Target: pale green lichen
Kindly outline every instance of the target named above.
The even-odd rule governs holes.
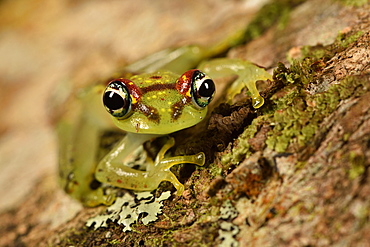
[[[235,237],[239,232],[239,230],[238,226],[234,224],[230,221],[237,217],[239,213],[236,209],[232,204],[230,200],[226,200],[220,209],[220,214],[219,219],[221,222],[219,223],[219,227],[220,227],[218,232],[219,234],[218,238],[221,244],[218,246],[230,246],[235,247],[239,246],[239,244]]]
[[[86,226],[90,227],[94,226],[95,231],[96,230],[101,227],[108,227],[108,222],[110,221],[115,222],[119,225],[124,226],[123,231],[125,232],[133,230],[130,225],[139,221],[139,217],[144,213],[146,214],[144,217],[140,218],[141,222],[146,225],[157,220],[157,216],[162,213],[163,201],[167,199],[171,196],[171,191],[166,192],[162,193],[160,197],[156,198],[149,192],[144,192],[136,193],[136,200],[139,202],[135,202],[135,197],[127,193],[122,197],[118,197],[113,205],[112,205],[106,209],[107,214],[101,215],[96,216],[90,219],[86,222]]]
[[[238,212],[232,204],[230,200],[226,200],[223,204],[221,208],[220,209],[220,216],[219,218],[224,220],[233,219],[238,216]]]
[[[237,240],[233,237],[239,232],[239,228],[235,225],[230,222],[224,221],[223,220],[220,224],[220,228],[218,232],[219,233],[219,237],[218,238],[220,239],[221,243],[219,246],[226,246],[235,247],[239,246],[239,244]]]

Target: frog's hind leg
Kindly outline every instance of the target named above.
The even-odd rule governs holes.
[[[101,132],[111,128],[110,119],[107,115],[103,106],[101,106],[101,93],[102,88],[95,86],[73,96],[68,99],[58,122],[57,129],[59,145],[59,172],[61,185],[70,196],[80,201],[86,206],[96,206],[102,204],[111,205],[114,200],[114,193],[107,194],[95,179],[94,175],[97,162],[97,154],[99,149]]]
[[[61,178],[61,184],[66,192],[68,194],[74,198],[81,201],[86,206],[92,207],[101,204],[109,205],[113,203],[114,199],[114,195],[106,195],[95,179],[94,174],[96,165],[95,154],[99,145],[99,129],[88,121],[82,121],[70,123],[65,121],[61,121],[58,126],[59,142],[59,171]]]

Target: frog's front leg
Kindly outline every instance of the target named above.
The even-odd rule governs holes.
[[[238,77],[228,89],[227,93],[227,97],[230,102],[234,96],[239,93],[244,86],[246,86],[251,94],[253,107],[257,108],[261,107],[264,103],[264,99],[260,95],[258,91],[255,83],[259,80],[263,80],[272,79],[271,75],[261,68],[250,62],[244,60],[238,59],[218,58],[220,59],[214,59],[203,63],[198,67],[213,78],[226,76],[231,75],[237,75]]]
[[[154,162],[148,162],[146,171],[141,171],[128,167],[122,162],[133,150],[135,145],[136,147],[139,142],[144,142],[154,137],[153,135],[135,134],[128,133],[124,141],[123,139],[107,156],[105,156],[99,164],[95,176],[100,182],[107,183],[112,185],[118,187],[140,191],[151,191],[156,189],[162,181],[168,181],[172,183],[177,190],[177,195],[181,195],[184,190],[184,186],[180,183],[174,174],[170,170],[171,167],[177,164],[189,163],[199,165],[204,165],[205,161],[205,155],[200,153],[193,155],[164,158],[165,153],[174,145],[174,139],[170,138],[168,142],[161,148]]]

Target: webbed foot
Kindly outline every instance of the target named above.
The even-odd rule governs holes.
[[[202,166],[205,164],[205,155],[203,152],[193,155],[177,156],[164,158],[165,153],[173,146],[175,142],[174,138],[171,137],[166,144],[162,147],[157,156],[154,164],[153,169],[148,171],[150,175],[149,176],[156,179],[159,183],[162,181],[168,181],[173,184],[177,191],[177,196],[181,196],[184,190],[184,186],[179,182],[177,178],[170,170],[171,167],[178,164],[182,164],[187,163]]]

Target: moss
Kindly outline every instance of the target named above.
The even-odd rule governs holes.
[[[368,3],[368,0],[335,0],[337,1],[344,5],[349,6],[360,7]]]
[[[318,45],[314,46],[303,46],[301,49],[301,56],[302,58],[311,57],[315,59],[319,59],[328,56],[329,58],[332,54],[329,52],[328,51],[327,47],[326,47],[322,45]],[[290,62],[293,62],[291,61],[293,60],[289,59]]]
[[[304,0],[280,0],[276,1],[273,1],[263,6],[255,17],[250,23],[245,31],[244,38],[243,42],[248,42],[260,36],[269,28],[275,24],[278,24],[279,29],[283,29],[288,22],[291,10],[296,6],[306,1]]]
[[[326,46],[324,46],[320,44],[313,46],[303,46],[301,49],[301,55],[299,59],[297,60],[302,61],[303,61],[308,58],[312,60],[321,61],[326,61],[333,57],[337,51],[347,48],[350,44],[351,44],[356,41],[363,35],[363,31],[359,31],[355,33],[339,33],[334,43],[330,45]],[[294,63],[293,59],[289,57],[287,58],[290,63]],[[320,63],[317,64],[320,65]]]
[[[85,245],[86,241],[85,236],[86,229],[84,226],[83,228],[77,229],[73,228],[68,230],[69,231],[65,233],[67,234],[61,239],[59,241],[58,245],[63,246],[72,246],[77,244],[78,243],[82,245],[82,246]]]
[[[298,5],[305,2],[307,0],[278,0],[274,1],[271,1],[262,7],[252,20],[251,20],[246,28],[242,29],[218,43],[208,50],[207,57],[219,57],[226,54],[226,53],[230,48],[235,47],[239,45],[247,43],[259,37],[266,31],[273,26],[276,25],[279,30],[283,30],[288,23],[291,11]]]
[[[248,141],[251,138],[255,137],[259,127],[264,123],[274,127],[267,134],[267,138],[265,142],[267,147],[278,152],[295,152],[301,150],[309,145],[313,145],[314,139],[325,126],[320,126],[324,119],[336,110],[340,102],[351,97],[359,96],[369,90],[367,81],[359,76],[350,76],[342,80],[338,84],[330,85],[324,80],[323,73],[326,64],[332,57],[345,49],[358,40],[364,34],[362,32],[339,34],[334,43],[326,46],[319,45],[315,46],[307,46],[302,48],[302,59],[292,61],[292,65],[288,68],[280,62],[274,72],[273,79],[283,87],[268,99],[266,99],[267,104],[260,111],[261,115],[252,122],[239,137],[231,153],[227,154],[222,157],[222,162],[226,169],[232,165],[238,163],[251,155],[253,151]],[[353,169],[351,177],[361,170]]]
[[[108,241],[107,240],[108,244],[113,245],[117,245],[122,244],[120,243],[122,242],[117,239],[113,239]]]
[[[363,90],[356,90],[359,88],[363,88],[364,83],[361,79],[354,77],[350,77],[340,82],[342,84],[333,85],[325,92],[312,95],[302,90],[299,90],[300,86],[292,88],[290,92],[277,100],[276,104],[278,107],[270,121],[275,124],[274,129],[268,133],[269,136],[266,142],[269,148],[273,149],[278,152],[285,152],[292,143],[293,147],[293,150],[301,149],[307,145],[316,133],[322,121],[337,108],[340,101],[348,98],[357,94],[364,94]]]
[[[264,116],[260,116],[252,121],[252,123],[245,129],[243,133],[239,136],[237,145],[233,150],[233,151],[222,156],[221,161],[223,165],[223,169],[228,169],[230,165],[239,163],[241,161],[252,154],[251,146],[248,141],[249,139],[254,137],[257,132],[259,127],[261,123],[265,121],[265,117]]]
[[[164,244],[165,243],[170,244],[168,243],[174,244],[173,237],[174,230],[165,230],[163,231],[161,231],[160,237],[156,238],[146,238],[144,243],[142,243],[142,246],[163,246]]]
[[[293,60],[290,69],[287,68],[281,63],[278,64],[278,68],[274,72],[274,79],[281,81],[285,85],[289,85],[297,87],[298,93],[300,89],[305,88],[307,84],[314,82],[317,78],[317,73],[321,71],[324,65],[319,59],[312,57],[307,57],[300,60]],[[288,88],[285,88],[285,91],[292,91]]]
[[[215,164],[216,163],[213,163],[211,164],[206,168],[210,174],[210,176],[211,174],[210,179],[216,178],[214,177],[221,175],[223,169]]]
[[[343,48],[345,48],[349,46],[349,44],[353,43],[353,42],[357,41],[358,38],[363,35],[363,31],[359,31],[353,34],[348,36],[346,34],[340,33],[337,37],[335,42]]]
[[[327,86],[317,92],[309,92],[308,88],[313,84],[322,84],[321,74],[324,63],[313,58],[306,58],[301,61],[295,61],[290,68],[286,68],[283,64],[279,64],[277,69],[274,72],[274,80],[281,82],[286,86],[269,98],[269,102],[270,106],[263,111],[264,115],[260,116],[253,120],[252,124],[246,128],[242,135],[239,136],[237,143],[230,154],[226,154],[222,159],[223,164],[237,164],[245,158],[250,156],[253,151],[248,142],[249,139],[254,137],[262,123],[273,126],[272,130],[268,132],[266,141],[267,147],[278,152],[294,152],[306,147],[312,143],[314,138],[324,126],[320,126],[324,119],[336,110],[340,102],[351,97],[357,97],[369,90],[368,82],[360,76],[351,76],[344,79],[338,84]],[[362,170],[354,169],[351,176]],[[359,33],[353,36],[358,37]]]
[[[269,137],[266,142],[268,147],[280,152],[286,151],[290,144],[295,144],[298,149],[304,147],[315,134],[324,118],[334,111],[337,107],[341,100],[347,99],[352,96],[358,96],[362,94],[367,90],[360,90],[365,87],[366,82],[357,77],[349,77],[341,81],[341,83],[330,87],[324,86],[320,93],[310,94],[306,90],[309,85],[322,83],[321,72],[325,65],[325,61],[329,59],[339,51],[347,47],[361,36],[363,32],[359,32],[352,34],[340,34],[332,45],[326,46],[304,47],[302,54],[305,58],[298,61],[294,61],[289,69],[280,63],[274,73],[274,79],[282,81],[286,87],[277,94],[271,97],[271,99],[275,105],[275,112],[270,122],[276,126],[269,134]]]
[[[351,166],[350,170],[348,172],[349,178],[353,180],[360,176],[361,176],[365,173],[366,169],[366,159],[363,154],[361,154],[351,151],[353,152],[349,152],[349,161],[351,165]]]

